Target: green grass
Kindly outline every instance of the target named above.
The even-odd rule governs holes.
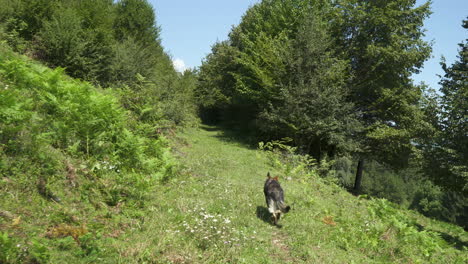
[[[0,245],[10,249],[18,244],[20,249],[27,248],[30,256],[39,255],[35,260],[40,262],[41,257],[50,263],[416,263],[466,263],[468,236],[460,227],[428,219],[416,213],[397,209],[390,203],[383,200],[370,200],[353,196],[329,180],[318,177],[316,173],[283,175],[281,170],[272,167],[267,154],[240,143],[216,127],[205,126],[200,129],[189,129],[171,138],[173,150],[181,165],[178,176],[167,183],[152,187],[148,196],[140,205],[121,202],[111,205],[102,202],[101,193],[85,193],[94,189],[82,185],[91,185],[97,180],[104,184],[112,179],[90,179],[81,178],[81,187],[74,189],[56,190],[59,194],[68,193],[61,204],[48,201],[41,197],[34,188],[28,188],[28,183],[3,180],[0,186],[2,190],[0,209],[10,212],[14,217],[0,217],[0,231],[8,233],[8,238],[0,238]],[[292,204],[292,210],[280,220],[280,227],[271,225],[263,194],[263,184],[268,171],[279,176],[284,189],[287,203]],[[58,227],[62,225],[75,227],[74,232],[79,233],[81,224],[86,225],[86,234],[77,234],[77,240]],[[54,231],[66,234],[61,236],[53,236]],[[135,184],[129,180],[128,185]]]
[[[286,193],[286,202],[293,204],[293,209],[280,220],[281,227],[271,226],[263,195],[263,184],[267,172],[280,173],[271,168],[265,154],[235,141],[216,128],[207,126],[200,130],[189,130],[174,139],[175,149],[184,167],[179,177],[156,191],[150,213],[145,216],[141,229],[125,233],[115,244],[123,263],[336,263],[465,263],[468,255],[466,249],[468,235],[461,228],[431,220],[412,212],[399,210],[384,200],[369,200],[352,196],[334,184],[316,177],[308,178],[291,176],[292,180],[280,180]]]

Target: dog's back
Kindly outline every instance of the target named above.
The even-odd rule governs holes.
[[[286,213],[290,210],[290,206],[289,206],[284,203],[284,193],[278,181],[278,177],[272,178],[268,172],[268,177],[265,183],[264,188],[264,192],[269,212],[273,214],[274,222],[276,224],[280,217],[281,213]]]

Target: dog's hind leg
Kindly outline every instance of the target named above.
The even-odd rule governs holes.
[[[276,225],[278,220],[276,214],[278,210],[277,210],[275,201],[272,199],[268,199],[267,204],[268,202],[268,208],[269,212],[272,214],[272,220],[275,225]]]

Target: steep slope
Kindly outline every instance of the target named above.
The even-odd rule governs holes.
[[[108,251],[108,241],[114,229],[139,220],[138,216],[146,206],[148,195],[159,183],[172,175],[174,166],[166,141],[151,129],[135,120],[120,104],[119,99],[113,89],[101,90],[89,84],[66,76],[60,68],[53,70],[15,53],[0,44],[0,263],[66,263],[81,262],[88,263],[113,256]]]

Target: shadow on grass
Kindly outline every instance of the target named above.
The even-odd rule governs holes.
[[[464,248],[468,248],[468,241],[463,241],[458,237],[453,236],[444,232],[437,231],[428,229],[429,230],[438,233],[442,239],[443,239],[449,244],[455,248],[459,250],[464,250]],[[425,230],[424,226],[421,225],[417,223],[416,222],[415,226],[420,232]]]
[[[214,132],[218,132],[215,137],[219,139],[228,143],[237,143],[249,149],[257,149],[257,143],[252,136],[250,136],[245,132],[239,130],[239,131],[234,130],[221,125],[215,125],[217,126],[203,124],[199,127],[206,131]]]
[[[209,125],[203,124],[199,127],[202,129],[208,131],[222,131],[220,127],[213,125]]]
[[[271,214],[266,207],[262,206],[257,206],[256,214],[257,218],[273,226],[275,226],[278,228],[282,228],[282,225],[276,224],[278,225],[274,225],[271,219],[272,215]]]
[[[460,240],[460,238],[452,236],[452,235],[446,233],[440,232],[439,233],[440,235],[444,240],[455,248],[459,250],[464,250],[465,247],[468,248],[468,242]]]

